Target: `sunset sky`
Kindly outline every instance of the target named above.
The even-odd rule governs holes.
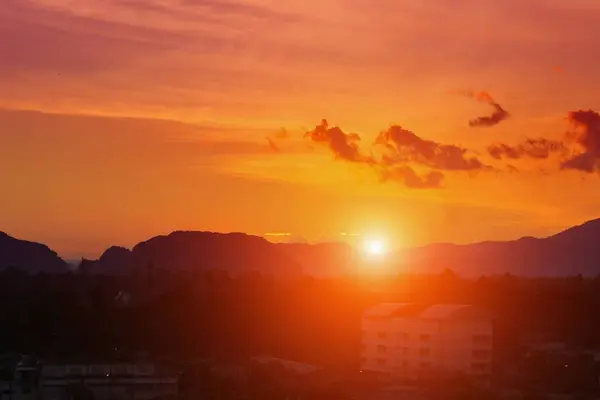
[[[291,233],[273,238],[339,239],[342,232],[383,235],[400,248],[441,241],[462,243],[547,235],[600,215],[600,37],[597,33],[600,5],[599,0],[284,0],[0,0],[0,231],[48,245],[65,257],[96,256],[111,244],[129,246],[155,235],[181,230],[241,231],[253,234]]]

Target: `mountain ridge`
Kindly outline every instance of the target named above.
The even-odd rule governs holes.
[[[186,231],[178,230],[165,235],[158,235],[138,243],[130,249],[119,246],[111,246],[96,260],[85,260],[85,273],[98,274],[121,275],[150,266],[154,268],[179,271],[214,270],[236,274],[257,273],[295,276],[302,273],[314,276],[327,276],[348,273],[350,265],[350,247],[343,243],[273,243],[262,237],[237,232],[225,233],[205,231]],[[525,276],[565,276],[574,275],[595,276],[600,274],[600,219],[593,219],[543,238],[526,236],[510,241],[484,241],[468,244],[458,244],[443,242],[408,249],[390,255],[390,262],[398,272],[425,273],[437,273],[449,268],[464,276],[494,275],[507,273]],[[34,273],[41,272],[65,272],[69,270],[67,263],[45,245],[14,238],[0,231],[0,269],[13,267]],[[38,254],[37,258],[27,258],[26,254]]]
[[[0,270],[13,268],[19,270],[23,270],[34,273],[60,273],[69,271],[69,266],[57,253],[44,244],[15,238],[0,230]]]

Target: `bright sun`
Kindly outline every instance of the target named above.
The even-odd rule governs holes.
[[[376,256],[382,255],[385,251],[385,247],[384,243],[380,240],[376,239],[372,239],[365,242],[365,250],[369,255]]]

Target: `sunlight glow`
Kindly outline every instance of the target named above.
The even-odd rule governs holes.
[[[370,239],[365,242],[365,251],[368,255],[375,256],[379,256],[384,254],[385,252],[385,246],[383,242],[381,240],[377,239]]]

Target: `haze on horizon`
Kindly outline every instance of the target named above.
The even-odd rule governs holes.
[[[598,70],[600,38],[593,29],[600,16],[600,3],[594,0],[475,1],[415,0],[381,2],[326,0],[311,4],[296,0],[2,0],[0,11],[0,178],[0,230],[17,237],[45,243],[66,257],[100,253],[111,244],[130,246],[155,235],[180,230],[241,231],[260,235],[270,232],[290,232],[313,241],[342,232],[382,232],[389,241],[405,247],[443,241],[459,243],[549,235],[600,215],[598,175],[600,168],[600,76]]]

